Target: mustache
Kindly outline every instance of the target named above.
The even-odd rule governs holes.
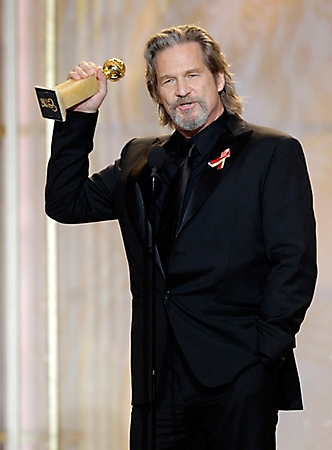
[[[177,99],[171,106],[174,108],[175,108],[178,106],[180,106],[186,104],[193,103],[195,102],[200,104],[201,106],[201,99],[197,98],[194,98],[188,95],[188,96]]]

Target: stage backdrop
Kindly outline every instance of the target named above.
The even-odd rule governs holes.
[[[213,0],[206,2],[195,0],[126,0],[111,2],[107,0],[2,0],[0,8],[1,43],[0,112],[1,177],[1,251],[0,368],[0,448],[8,450],[126,450],[128,446],[128,429],[130,410],[129,344],[131,299],[128,287],[128,273],[117,222],[75,226],[58,225],[45,217],[43,195],[47,157],[52,123],[41,118],[34,92],[34,85],[57,84],[65,80],[68,73],[81,59],[101,64],[110,57],[121,57],[127,65],[127,75],[118,83],[109,85],[109,95],[102,107],[95,142],[96,149],[91,158],[91,171],[98,170],[114,160],[127,140],[134,137],[166,132],[159,128],[155,108],[149,98],[144,85],[143,47],[150,35],[167,26],[191,23],[203,26],[219,41],[232,66],[238,90],[245,100],[244,118],[267,126],[279,128],[298,137],[304,146],[314,191],[318,230],[319,256],[319,280],[314,301],[298,337],[297,356],[304,394],[305,412],[281,413],[278,429],[278,450],[328,450],[332,448],[332,276],[332,206],[332,82],[332,2],[328,0]]]

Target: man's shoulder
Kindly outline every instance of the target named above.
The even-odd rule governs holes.
[[[172,134],[166,134],[168,135],[156,136],[151,136],[134,138],[126,145],[129,146],[133,147],[136,149],[138,148],[147,149],[155,145],[163,145],[170,139],[171,135]]]
[[[294,138],[289,134],[276,128],[266,126],[250,122],[241,117],[231,116],[228,125],[230,129],[234,135],[238,135],[244,133],[252,133],[252,137],[257,139],[266,138],[275,138],[279,139],[288,138]]]
[[[122,157],[130,155],[142,155],[146,153],[154,146],[158,145],[162,146],[170,140],[171,134],[169,135],[157,136],[153,136],[133,138],[127,142],[124,148],[122,153]]]
[[[133,138],[126,143],[121,152],[120,158],[120,162],[122,167],[130,167],[136,164],[138,160],[144,161],[146,162],[148,154],[152,147],[157,146],[161,146],[168,142],[171,136],[172,135],[166,135],[162,136],[153,136]]]

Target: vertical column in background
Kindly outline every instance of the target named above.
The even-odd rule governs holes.
[[[48,343],[48,415],[49,422],[48,447],[49,450],[59,450],[59,358],[58,319],[59,315],[58,306],[58,265],[57,242],[57,223],[50,219],[47,219],[46,229],[47,243],[47,311],[48,329],[47,333]],[[56,0],[48,0],[45,4],[45,86],[55,86],[56,75]],[[46,155],[48,160],[53,127],[53,121],[45,120],[46,146]]]
[[[20,430],[21,426],[20,413],[20,365],[19,280],[19,245],[18,182],[18,150],[17,71],[17,0],[4,0],[3,7],[3,37],[4,45],[2,81],[3,80],[4,135],[3,168],[2,172],[3,196],[3,279],[4,363],[4,412],[4,427],[6,446],[6,450],[20,450]]]

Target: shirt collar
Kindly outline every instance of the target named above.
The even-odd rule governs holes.
[[[223,113],[213,122],[208,126],[192,137],[191,139],[202,158],[206,157],[212,148],[216,143],[220,137],[222,132],[225,130],[227,121],[229,115],[225,109]],[[176,144],[176,148],[180,148],[181,145],[186,138],[182,134],[175,130],[174,136]]]

